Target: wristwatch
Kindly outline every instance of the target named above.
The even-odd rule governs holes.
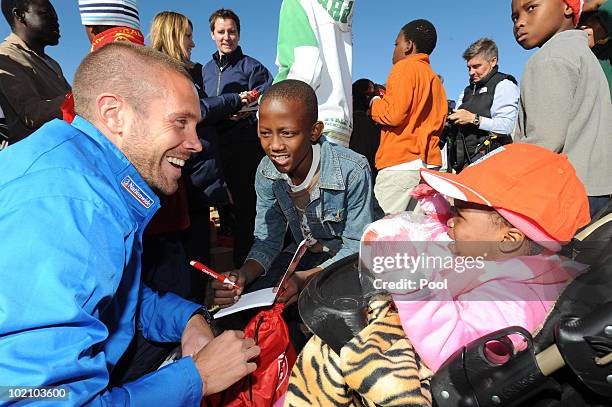
[[[202,306],[192,313],[189,319],[196,315],[199,315],[203,316],[206,321],[210,326],[211,322],[212,324],[213,318],[206,307]]]
[[[474,119],[472,123],[473,124],[477,127],[479,127],[480,123],[480,116],[477,114],[476,114]]]

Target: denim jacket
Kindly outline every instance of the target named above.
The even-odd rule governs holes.
[[[306,208],[306,217],[313,236],[335,255],[319,266],[324,268],[336,261],[359,251],[360,238],[367,225],[383,216],[374,198],[371,173],[367,160],[362,156],[348,149],[322,140],[321,145],[321,164],[319,186],[313,193],[313,198]],[[276,168],[266,155],[262,160],[257,170],[255,184],[257,199],[257,213],[255,221],[254,243],[247,258],[257,261],[267,271],[275,258],[283,249],[284,237],[288,225],[291,230],[295,243],[303,240],[300,216],[289,194],[290,188],[282,174]]]

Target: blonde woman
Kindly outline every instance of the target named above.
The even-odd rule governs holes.
[[[193,26],[191,21],[185,16],[179,13],[168,11],[164,11],[157,14],[154,18],[150,32],[151,47],[174,58],[184,63],[188,68],[194,65],[191,61],[191,54],[195,44],[193,40]]]

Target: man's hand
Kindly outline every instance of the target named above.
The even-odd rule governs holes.
[[[248,105],[258,100],[260,93],[256,90],[252,90],[250,91],[246,91],[242,92],[239,94],[243,105]]]
[[[605,3],[606,3],[607,0],[587,0],[584,5],[583,9],[583,13],[587,13],[597,11],[600,6]]]
[[[197,353],[212,340],[214,339],[214,335],[210,327],[202,315],[195,314],[188,322],[183,332],[181,339],[182,356],[193,355]]]
[[[198,353],[194,356],[194,361],[203,383],[202,391],[204,395],[214,394],[224,390],[248,374],[253,372],[256,368],[256,363],[250,361],[259,355],[260,349],[251,338],[245,339],[243,333],[238,331],[226,331],[214,339]]]
[[[452,113],[448,118],[456,124],[463,125],[472,124],[476,117],[476,115],[464,109],[459,109]]]
[[[222,309],[230,306],[237,302],[247,283],[246,274],[243,270],[238,269],[221,274],[226,276],[240,287],[240,289],[234,288],[228,284],[224,284],[216,280],[212,282],[212,287],[214,290],[214,298],[213,303],[220,306]]]
[[[1,141],[0,142],[0,151],[1,151],[7,147],[8,147],[8,140],[3,140]]]

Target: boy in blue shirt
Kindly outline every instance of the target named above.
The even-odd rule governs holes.
[[[230,278],[242,288],[232,289],[226,285],[214,283],[216,305],[229,306],[236,302],[246,285],[251,290],[274,286],[287,268],[298,242],[308,240],[308,249],[299,264],[298,271],[289,280],[285,294],[279,298],[279,302],[293,303],[310,277],[332,263],[358,251],[361,236],[366,226],[382,215],[373,195],[371,172],[367,161],[364,157],[346,148],[330,143],[320,136],[324,127],[317,117],[317,98],[312,88],[306,83],[295,80],[285,80],[274,85],[262,96],[259,112],[259,138],[266,155],[261,162],[256,173],[257,212],[255,228],[255,240],[247,259],[241,269],[230,272]],[[293,242],[284,249],[286,227],[290,228]]]

